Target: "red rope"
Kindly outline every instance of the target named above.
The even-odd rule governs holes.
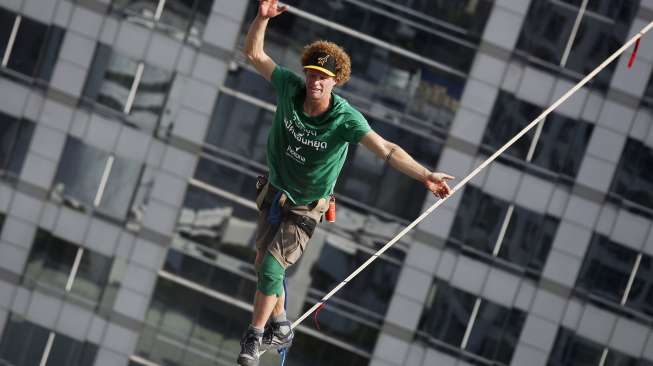
[[[326,306],[326,302],[324,302],[320,304],[320,305],[316,310],[313,315],[314,324],[319,331],[320,329],[319,323],[317,318],[322,309]]]
[[[638,38],[635,44],[635,46],[630,58],[628,65],[629,70],[632,66],[636,57],[639,47],[641,38]]]

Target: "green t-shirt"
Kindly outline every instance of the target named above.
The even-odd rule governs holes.
[[[305,95],[305,83],[301,77],[278,65],[271,75],[271,81],[277,93],[277,108],[268,138],[267,153],[270,183],[282,191],[297,205],[307,204],[331,194],[346,158],[349,143],[358,143],[364,134],[371,130],[369,125],[361,113],[356,110],[344,99],[332,93],[330,109],[319,116],[311,117],[304,113],[303,106]]]

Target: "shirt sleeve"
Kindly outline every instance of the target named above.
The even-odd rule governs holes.
[[[348,120],[344,122],[343,127],[344,125],[343,137],[345,141],[356,144],[359,143],[363,136],[368,133],[371,129],[368,122],[362,114],[356,111],[356,113],[350,114]]]
[[[285,95],[291,84],[294,85],[301,81],[301,78],[295,74],[291,71],[279,65],[277,65],[273,71],[271,77],[271,82],[273,86],[277,93],[281,96]]]

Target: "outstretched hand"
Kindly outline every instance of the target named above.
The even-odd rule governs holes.
[[[451,194],[451,188],[447,185],[446,181],[449,180],[456,179],[452,176],[444,173],[436,172],[431,172],[426,178],[424,182],[426,188],[438,197],[442,199],[446,197]]]
[[[259,15],[263,18],[267,19],[275,17],[284,12],[288,9],[288,5],[280,6],[278,4],[278,0],[260,0],[259,5]]]

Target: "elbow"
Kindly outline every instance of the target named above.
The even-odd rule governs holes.
[[[254,65],[260,63],[263,58],[263,56],[259,53],[250,50],[246,50],[244,53],[248,61],[249,62]]]

